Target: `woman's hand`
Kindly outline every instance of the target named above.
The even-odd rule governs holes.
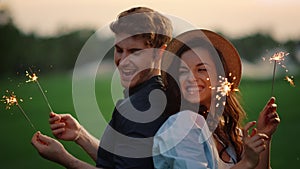
[[[49,121],[51,130],[53,134],[56,138],[68,141],[75,141],[80,137],[81,131],[81,126],[76,119],[69,114],[58,114],[51,112],[50,115]]]
[[[266,149],[266,145],[265,143],[267,139],[268,141],[268,136],[265,134],[261,133],[257,133],[257,130],[254,128],[249,136],[249,129],[255,125],[257,123],[254,121],[246,124],[243,130],[243,136],[244,150],[242,158],[243,163],[246,165],[245,168],[255,168],[259,162],[259,157],[261,152],[262,152]]]
[[[277,107],[277,106],[275,103],[275,99],[276,98],[272,97],[271,98],[266,105],[260,114],[258,118],[257,127],[258,132],[263,133],[271,137],[276,130],[280,122],[280,120],[279,116],[276,111]]]

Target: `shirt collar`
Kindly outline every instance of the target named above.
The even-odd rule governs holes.
[[[139,84],[136,86],[129,88],[124,89],[123,94],[124,94],[124,98],[126,98],[132,95],[141,89],[142,89],[150,84],[156,83],[158,82],[162,84],[163,84],[162,81],[161,76],[157,75],[158,76],[154,76],[150,78],[150,79],[143,82],[144,83]]]

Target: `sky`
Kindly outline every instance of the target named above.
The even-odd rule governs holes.
[[[25,33],[34,33],[44,36],[51,36],[59,33],[82,28],[87,28],[98,29],[114,20],[119,13],[134,6],[146,6],[154,9],[162,13],[178,17],[194,25],[199,28],[205,28],[221,32],[230,37],[237,38],[258,32],[271,34],[276,40],[285,41],[289,39],[296,40],[300,40],[300,1],[296,0],[205,0],[113,0],[0,0],[0,8],[4,8],[8,9],[16,25]]]

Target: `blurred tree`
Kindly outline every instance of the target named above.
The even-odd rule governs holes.
[[[271,38],[270,36],[257,33],[258,34],[256,34],[241,38],[242,39],[236,39],[232,40],[233,43],[238,50],[242,58],[243,58],[249,61],[254,61],[263,53],[267,51],[265,50],[271,49],[278,46],[278,43]]]
[[[0,75],[8,73],[13,74],[16,72],[22,72],[30,66],[34,66],[44,72],[65,71],[73,68],[80,51],[87,40],[96,31],[92,30],[79,30],[66,33],[52,37],[40,37],[33,34],[25,34],[18,29],[13,22],[7,9],[8,8],[0,8],[0,63],[3,63],[0,67]],[[271,36],[257,33],[249,36],[231,40],[238,50],[242,58],[252,62],[260,58],[269,50],[279,47],[286,49],[290,54],[290,58],[296,61],[296,53],[297,43],[294,41],[288,41],[284,43],[280,43],[274,40]],[[113,37],[103,39],[98,36],[95,42],[91,47],[90,45],[92,55],[98,55],[99,51],[105,51],[99,49],[110,49],[105,55],[105,59],[113,59],[113,46],[107,46],[113,42]],[[91,62],[87,57],[86,63]]]

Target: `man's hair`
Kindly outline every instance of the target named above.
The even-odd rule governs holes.
[[[141,38],[145,40],[145,45],[155,48],[158,48],[164,45],[169,43],[171,39],[173,30],[171,21],[169,19],[158,12],[146,7],[134,7],[119,14],[117,20],[111,23],[110,28],[115,34],[125,33],[131,35],[136,38]]]

